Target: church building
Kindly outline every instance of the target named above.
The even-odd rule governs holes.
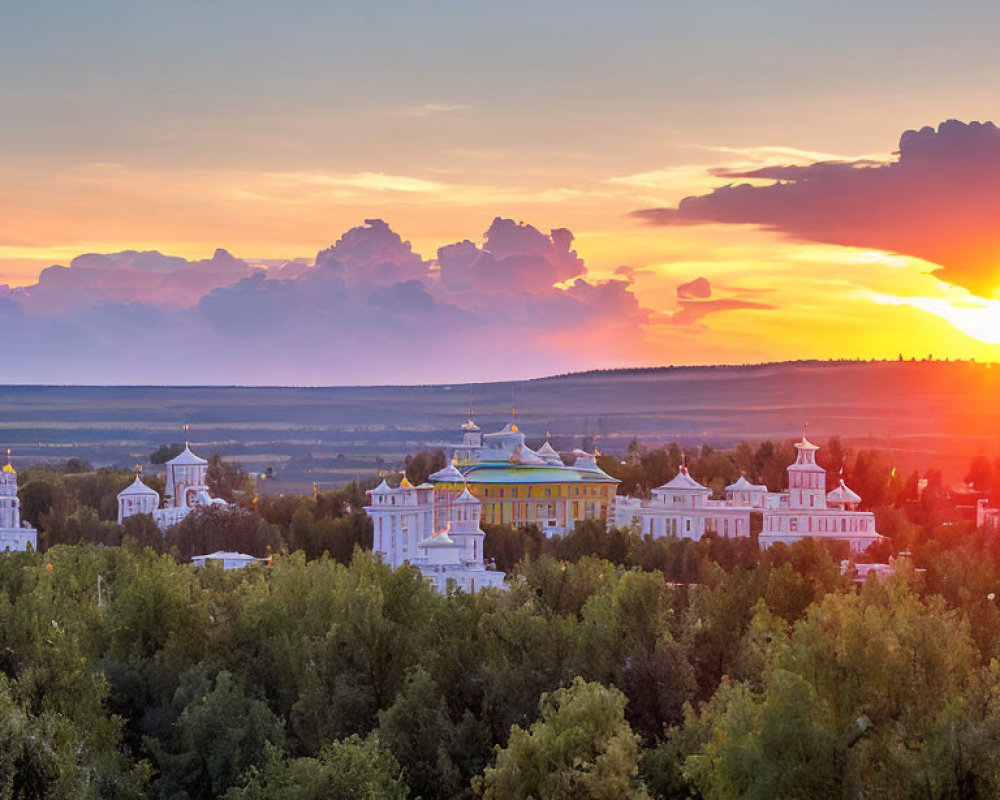
[[[141,480],[141,471],[137,466],[135,481],[118,494],[118,525],[129,517],[139,514],[150,514],[162,532],[179,522],[197,507],[228,505],[224,500],[210,496],[207,484],[208,460],[195,456],[185,441],[185,446],[181,453],[166,463],[166,483],[162,506],[160,495]]]
[[[7,462],[0,471],[0,552],[33,550],[37,549],[37,531],[21,520],[19,499],[17,495],[17,474],[10,462],[10,451],[8,450]]]

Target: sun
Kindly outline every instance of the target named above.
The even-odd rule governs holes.
[[[945,299],[917,297],[918,298],[899,298],[902,302],[933,314],[945,320],[959,330],[983,343],[991,345],[1000,344],[1000,300],[974,299],[964,299],[960,301]]]

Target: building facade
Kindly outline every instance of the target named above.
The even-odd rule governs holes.
[[[990,506],[989,500],[984,498],[977,501],[976,508],[976,523],[978,528],[983,529],[1000,529],[1000,508],[994,508]]]
[[[365,509],[373,524],[373,550],[394,570],[407,563],[418,568],[423,576],[442,594],[454,587],[471,594],[487,588],[503,588],[504,574],[485,561],[483,554],[484,534],[480,526],[482,505],[466,488],[452,495],[445,491],[439,491],[430,483],[412,486],[405,477],[399,487],[393,489],[384,481],[376,488],[368,491],[369,502]]]
[[[796,461],[788,467],[788,491],[773,494],[764,486],[751,484],[744,476],[725,489],[725,500],[713,500],[711,490],[695,481],[683,465],[675,478],[653,491],[650,500],[627,497],[615,497],[608,523],[615,527],[631,527],[642,535],[656,538],[670,535],[682,538],[699,539],[707,533],[732,537],[750,536],[752,515],[759,514],[761,521],[760,546],[765,548],[777,542],[789,544],[804,538],[816,538],[846,542],[853,552],[861,551],[883,538],[876,532],[874,514],[856,510],[861,498],[842,481],[830,493],[826,492],[826,471],[815,462],[817,447],[804,437],[795,446],[797,453]]]
[[[471,418],[462,427],[462,442],[454,448],[452,464],[428,478],[436,491],[453,498],[466,489],[482,503],[482,520],[489,524],[536,525],[548,536],[564,534],[572,530],[578,521],[589,520],[605,521],[619,482],[597,467],[596,455],[575,449],[573,465],[567,465],[548,440],[535,452],[526,445],[524,435],[513,421],[495,433],[483,434]]]
[[[37,531],[21,520],[19,499],[17,495],[17,474],[10,462],[8,451],[8,460],[0,472],[0,552],[9,551],[22,551],[37,549]]]
[[[223,500],[211,497],[207,484],[208,460],[195,456],[186,443],[183,451],[166,463],[166,483],[162,505],[160,495],[141,480],[140,471],[137,467],[135,480],[118,495],[118,523],[138,514],[150,514],[160,530],[164,531],[179,522],[198,507],[229,505]]]

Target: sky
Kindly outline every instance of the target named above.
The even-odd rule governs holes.
[[[838,358],[1000,358],[1000,138],[995,40],[1000,6],[985,2],[615,2],[332,2],[57,0],[33,4],[0,3],[0,319],[12,340],[3,357],[3,383],[382,384],[506,380],[595,368]]]

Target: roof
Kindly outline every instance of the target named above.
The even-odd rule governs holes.
[[[470,416],[467,422],[463,423],[460,430],[474,432],[480,430],[479,426],[474,422]]]
[[[207,465],[208,461],[195,455],[186,445],[184,450],[174,458],[166,462],[166,466]]]
[[[368,494],[379,495],[389,494],[392,490],[384,479],[376,488],[368,490]]]
[[[401,482],[398,488],[403,489],[409,489],[414,488],[413,485],[404,474]]]
[[[802,439],[794,445],[797,449],[810,450],[816,450],[820,449],[818,446],[812,443],[808,440],[803,433]]]
[[[434,473],[429,476],[429,481],[436,482],[444,482],[463,483],[465,478],[461,471],[453,464],[449,464],[448,466]]]
[[[661,490],[684,491],[695,491],[705,493],[711,493],[710,489],[702,485],[693,479],[689,474],[686,467],[682,466],[675,477],[670,481],[657,488]]]
[[[520,432],[517,424],[512,422],[507,424],[499,431],[483,435],[489,437],[494,437],[506,435]]]
[[[744,475],[741,475],[737,481],[730,485],[725,487],[725,491],[767,491],[767,487],[762,485],[757,485],[750,483]]]
[[[515,450],[509,459],[513,463],[542,465],[546,463],[544,459],[539,456],[532,450],[522,443]]]
[[[207,555],[192,556],[192,560],[208,559],[217,560],[232,560],[261,561],[266,560],[242,553],[229,551],[217,551]]]
[[[473,495],[469,491],[467,487],[462,492],[453,502],[455,504],[478,504],[480,501]]]
[[[449,535],[451,524],[450,522],[441,530],[436,532],[417,543],[418,547],[453,547],[457,544]]]
[[[861,502],[861,497],[847,486],[842,478],[839,485],[826,495],[828,502],[839,503],[846,503],[848,504]]]
[[[577,469],[572,467],[549,465],[512,464],[505,462],[486,462],[473,465],[465,472],[464,481],[475,484],[497,484],[514,483],[518,484],[553,483],[619,482],[615,479],[599,469]]]
[[[159,494],[154,490],[142,482],[138,475],[137,475],[134,481],[117,495],[118,497],[131,496],[154,496],[159,498]]]
[[[551,445],[549,441],[547,441],[535,451],[537,455],[547,461],[555,461],[562,465],[562,460],[559,454]]]
[[[16,474],[16,471],[9,462],[3,465],[2,470],[5,473]]]

